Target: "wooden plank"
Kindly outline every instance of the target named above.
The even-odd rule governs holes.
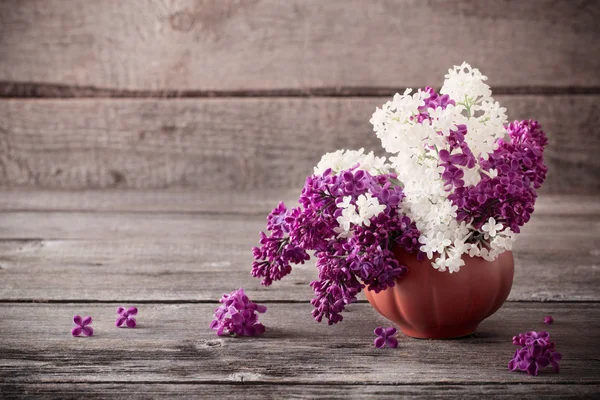
[[[277,199],[264,203],[264,209],[255,209],[252,203],[247,212],[229,212],[225,210],[200,212],[108,211],[0,211],[0,239],[14,240],[33,239],[73,240],[84,239],[104,240],[127,239],[185,239],[219,241],[210,237],[222,236],[234,246],[244,247],[258,240],[258,232],[265,230],[267,216],[271,208],[277,205]],[[529,222],[523,227],[520,241],[524,240],[529,247],[542,247],[544,242],[550,242],[555,250],[563,251],[576,249],[579,243],[584,248],[593,246],[600,233],[600,196],[590,196],[581,201],[570,196],[565,197],[573,202],[565,204],[563,196],[553,195],[541,197]],[[289,201],[289,207],[297,206],[297,202]],[[586,229],[581,229],[581,225],[586,225]],[[554,206],[553,201],[559,202]]]
[[[216,91],[299,89],[354,87],[394,87],[440,85],[447,68],[466,59],[490,77],[490,84],[502,86],[600,86],[600,58],[594,57],[600,50],[598,41],[600,10],[597,2],[565,0],[539,0],[523,2],[488,0],[463,0],[454,2],[403,0],[377,0],[366,3],[360,0],[223,1],[163,0],[123,2],[37,1],[3,2],[0,6],[0,81],[4,81],[3,92],[8,95],[49,94],[89,95],[95,88],[128,90],[175,91],[197,90],[209,95]],[[66,85],[38,88],[22,83]]]
[[[184,99],[162,100],[151,99],[25,100],[5,100],[0,102],[0,186],[9,187],[21,186],[49,189],[93,189],[116,188],[123,189],[180,188],[216,191],[298,190],[323,153],[340,148],[380,149],[380,143],[373,132],[369,120],[376,106],[381,105],[387,98],[365,98],[257,99]],[[545,159],[550,170],[544,192],[598,192],[600,188],[600,137],[597,128],[600,124],[600,96],[499,96],[500,102],[508,108],[510,119],[536,118],[541,121],[551,140]]]
[[[126,212],[201,213],[221,213],[266,216],[281,200],[290,205],[296,204],[302,188],[236,191],[232,190],[219,190],[211,191],[194,189],[166,190],[105,189],[97,190],[48,190],[30,187],[0,190],[0,211],[76,211],[95,212],[99,211]],[[600,212],[600,196],[592,195],[580,195],[575,197],[584,209]],[[562,195],[546,194],[543,198],[548,198],[548,204],[558,201],[566,206],[560,209],[571,210],[570,201]]]
[[[49,190],[33,188],[13,188],[0,191],[0,212],[5,211],[31,212],[38,211],[73,211],[96,212],[100,211],[121,212],[139,212],[148,213],[153,212],[176,213],[221,213],[266,216],[280,200],[291,206],[297,204],[300,188],[283,189],[236,191],[166,190],[142,190],[120,189],[90,190]],[[592,194],[556,194],[544,193],[536,200],[535,215],[548,214],[567,216],[572,215],[600,215],[600,196]]]
[[[400,345],[397,350],[379,350],[372,346],[374,326],[390,324],[367,304],[353,305],[344,322],[333,327],[313,322],[309,304],[272,304],[261,319],[267,327],[265,335],[258,338],[219,338],[208,328],[214,304],[168,305],[149,304],[140,306],[137,329],[118,329],[114,327],[115,307],[120,304],[74,304],[62,305],[20,304],[5,304],[0,309],[0,376],[3,383],[68,382],[161,382],[251,383],[270,382],[306,384],[318,381],[322,384],[384,384],[388,385],[497,383],[576,384],[600,384],[600,350],[594,344],[600,340],[600,306],[596,304],[564,304],[508,303],[495,315],[483,322],[475,335],[461,340],[431,341],[399,337]],[[560,374],[543,373],[536,378],[508,371],[506,366],[513,353],[512,335],[533,329],[549,330],[563,356]],[[95,334],[90,338],[72,338],[70,332],[73,314],[93,315]],[[540,319],[551,313],[557,321],[551,326],[544,325]]]
[[[303,385],[269,384],[229,384],[225,383],[215,384],[187,384],[89,383],[40,383],[0,384],[0,392],[8,399],[32,396],[41,399],[55,399],[59,400],[80,398],[83,393],[86,399],[143,399],[175,396],[179,399],[196,399],[200,397],[207,397],[223,399],[277,399],[302,398],[319,399],[324,398],[338,400],[401,397],[405,399],[439,399],[456,398],[477,400],[485,396],[486,399],[527,398],[561,399],[592,399],[600,395],[600,388],[596,385],[572,384],[565,385],[561,384],[556,385],[528,383],[500,385],[496,384],[482,385],[451,385],[447,384],[433,385],[326,385],[312,383]]]
[[[249,274],[252,257],[250,249],[258,243],[258,231],[265,229],[265,215],[128,213],[2,212],[0,218],[0,276],[4,283],[0,289],[0,300],[71,300],[108,301],[126,300],[145,301],[215,301],[224,292],[240,287],[250,290],[255,298],[272,301],[279,300],[307,301],[313,296],[308,284],[317,276],[313,261],[295,268],[290,276],[266,289]],[[510,300],[539,301],[596,301],[600,300],[598,266],[600,230],[600,217],[599,213],[576,215],[555,215],[547,205],[546,211],[535,214],[515,245],[516,273]],[[578,202],[573,202],[571,210],[578,210]]]

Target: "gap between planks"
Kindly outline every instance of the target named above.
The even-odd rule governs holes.
[[[109,299],[105,300],[89,299],[0,299],[0,304],[94,304],[126,303],[175,305],[180,304],[210,304],[219,305],[218,300],[200,300],[186,299],[162,300],[144,299],[140,300],[122,299]],[[555,304],[593,304],[600,303],[600,300],[592,299],[588,300],[568,299],[507,299],[504,303],[532,303]],[[264,304],[310,304],[310,300],[296,300],[292,299],[286,300],[276,300],[262,299],[257,302]],[[368,300],[357,300],[351,304],[368,304]]]
[[[35,382],[36,385],[40,384],[47,385],[103,385],[108,384],[131,385],[158,385],[171,384],[195,386],[221,385],[242,386],[300,386],[311,385],[301,381],[292,381],[278,382],[250,381],[242,379],[238,381],[230,381],[226,382],[218,380],[208,380],[199,382],[180,380],[170,380],[148,381],[139,380],[127,381],[108,380],[86,381],[41,381]],[[375,387],[380,386],[446,386],[486,386],[490,385],[497,386],[505,386],[524,385],[528,386],[545,385],[559,386],[564,385],[599,385],[600,379],[598,382],[590,381],[567,380],[558,382],[547,381],[542,384],[535,381],[527,382],[523,382],[481,381],[460,381],[450,384],[447,382],[414,382],[410,383],[396,382],[367,383],[363,384],[354,382],[340,381],[328,381],[326,385],[345,386],[371,386]],[[0,388],[2,387],[2,383],[0,383]]]
[[[256,97],[260,98],[287,97],[308,97],[312,98],[325,97],[371,97],[392,96],[397,93],[403,93],[408,87],[308,87],[304,89],[295,89],[291,88],[273,89],[221,90],[132,90],[86,86],[31,82],[20,82],[0,81],[0,99],[31,99],[42,98],[46,99],[75,98],[81,99],[90,98],[130,98],[134,99],[149,98],[167,99],[176,98],[241,98]],[[495,95],[600,95],[600,87],[593,86],[589,87],[578,86],[564,87],[540,86],[500,86],[493,89]],[[440,91],[439,86],[435,90]]]

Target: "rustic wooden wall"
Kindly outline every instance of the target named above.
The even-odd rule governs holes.
[[[209,0],[100,2],[27,0],[0,2],[0,186],[5,188],[74,189],[157,189],[180,188],[216,190],[285,189],[298,187],[323,152],[342,147],[379,148],[368,121],[374,109],[401,88],[441,84],[447,68],[465,60],[482,69],[512,119],[539,118],[551,140],[547,155],[550,172],[545,192],[597,192],[600,188],[600,111],[600,1],[563,0],[427,0],[328,0]]]

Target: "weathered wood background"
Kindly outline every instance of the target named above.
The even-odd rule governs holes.
[[[465,398],[600,397],[600,279],[599,272],[600,245],[600,1],[574,0],[197,0],[150,1],[4,0],[0,6],[0,398],[26,397],[65,398],[231,397],[286,398],[460,397]],[[369,346],[373,328],[386,322],[361,298],[338,327],[319,325],[311,321],[308,284],[315,274],[314,263],[298,269],[286,280],[266,290],[249,276],[251,253],[266,214],[279,199],[294,200],[306,176],[324,152],[346,147],[381,151],[368,121],[375,107],[406,87],[441,86],[447,68],[464,60],[481,69],[511,119],[538,118],[551,140],[545,157],[550,170],[534,216],[517,243],[515,283],[507,304],[470,338],[450,341],[422,341],[401,336],[398,351],[379,351]],[[254,298],[270,306],[264,320],[269,330],[257,340],[218,339],[207,327],[220,294],[244,286]],[[549,328],[564,356],[561,373],[531,377],[505,371],[512,353],[511,336],[522,331],[546,328],[539,322],[544,315],[553,314],[557,322]],[[125,303],[140,306],[139,329],[114,329],[114,308]],[[71,318],[75,313],[94,316],[95,337],[86,339],[70,338]]]

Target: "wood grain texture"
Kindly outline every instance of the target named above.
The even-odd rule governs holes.
[[[475,335],[461,340],[433,341],[413,339],[399,335],[400,345],[397,350],[379,350],[372,345],[374,327],[388,323],[367,304],[353,304],[342,323],[332,327],[312,321],[309,304],[271,304],[261,319],[268,328],[264,335],[254,339],[219,338],[208,327],[215,304],[173,305],[142,305],[137,319],[140,327],[133,329],[114,328],[115,307],[122,304],[74,304],[61,305],[7,304],[0,307],[0,378],[5,383],[50,382],[207,382],[277,382],[293,384],[319,383],[324,384],[371,384],[404,385],[409,384],[532,383],[532,378],[525,374],[509,372],[506,366],[514,351],[510,338],[516,333],[534,329],[548,329],[563,355],[560,374],[542,373],[533,383],[563,384],[600,384],[600,306],[596,304],[565,304],[507,303],[499,312],[482,323]],[[94,337],[73,338],[70,334],[73,314],[93,315]],[[549,328],[540,319],[551,313],[557,321]],[[35,323],[23,324],[23,315]]]
[[[572,384],[564,385],[540,384],[525,382],[516,385],[510,384],[504,385],[492,384],[456,385],[445,384],[431,385],[328,385],[316,384],[296,385],[256,383],[233,384],[229,383],[212,384],[194,383],[159,384],[139,383],[39,383],[0,384],[0,391],[5,399],[36,397],[42,399],[79,400],[84,392],[86,399],[126,399],[130,400],[154,398],[173,397],[180,399],[214,398],[223,399],[231,398],[279,400],[284,399],[332,399],[336,400],[386,398],[421,399],[439,399],[456,398],[478,400],[484,397],[488,399],[504,399],[508,398],[529,399],[593,399],[600,395],[599,385]]]
[[[8,188],[0,191],[0,211],[11,211],[30,212],[41,211],[122,212],[149,213],[153,212],[198,214],[203,213],[257,215],[266,216],[280,200],[289,205],[296,205],[300,191],[299,188],[242,191],[206,191],[190,189],[176,190],[142,190],[120,189],[90,190],[53,190],[31,188]],[[600,215],[600,196],[592,194],[553,194],[543,193],[537,200],[535,206],[535,214],[549,214],[564,216]]]
[[[94,212],[99,211],[122,212],[200,213],[258,215],[266,216],[276,205],[280,201],[284,201],[288,204],[296,204],[302,188],[253,190],[240,191],[230,190],[217,190],[213,191],[193,189],[147,190],[123,189],[118,188],[94,190],[50,190],[31,187],[0,189],[0,211],[73,211]],[[573,198],[586,199],[580,202],[584,208],[600,213],[600,196],[592,195],[578,195]],[[565,202],[564,210],[571,210],[570,201],[563,195],[544,194],[542,198],[550,198],[554,201]]]
[[[215,301],[225,291],[244,286],[256,299],[272,301],[307,301],[313,296],[308,284],[317,276],[313,261],[296,268],[290,276],[268,288],[263,287],[249,273],[252,258],[250,249],[258,243],[258,232],[264,229],[265,213],[235,214],[116,212],[45,212],[0,212],[0,277],[4,284],[0,289],[0,301],[50,301],[72,300],[101,301]],[[579,202],[571,197],[550,196],[546,201],[542,196],[538,209],[515,245],[516,273],[510,300],[527,301],[600,301],[598,267],[600,232],[599,202]]]
[[[450,2],[439,0],[380,0],[365,2],[360,0],[310,1],[166,0],[120,2],[54,1],[5,1],[0,4],[0,78],[7,93],[15,89],[10,83],[44,83],[65,85],[76,94],[79,86],[83,93],[93,92],[94,88],[130,90],[198,90],[207,92],[225,90],[338,88],[343,87],[395,87],[441,85],[447,67],[466,60],[481,69],[495,86],[600,86],[600,55],[599,29],[600,8],[597,2],[566,0],[531,0],[526,2],[509,0],[465,0]],[[21,89],[21,95],[37,89]]]
[[[162,100],[150,99],[26,100],[7,100],[0,102],[0,187],[20,186],[53,189],[104,189],[193,188],[207,191],[230,190],[238,191],[300,189],[305,179],[324,152],[345,148],[381,149],[369,121],[374,109],[388,98],[257,99],[182,99]],[[600,96],[499,96],[498,100],[508,108],[510,119],[536,118],[541,121],[550,139],[545,159],[550,170],[544,192],[598,192],[600,188],[600,139]]]

